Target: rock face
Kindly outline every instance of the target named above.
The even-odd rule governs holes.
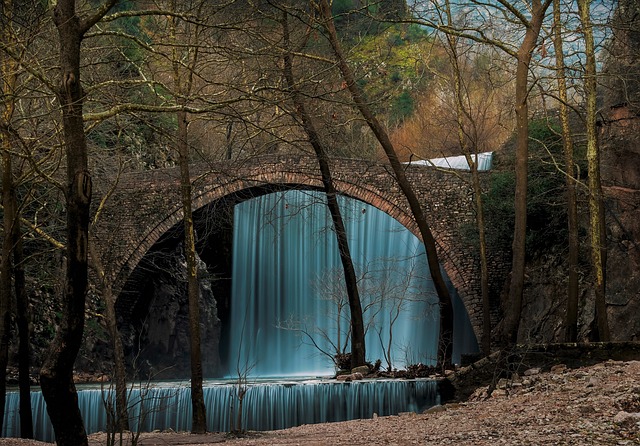
[[[606,295],[612,340],[640,340],[640,269],[640,62],[640,17],[636,0],[619,0],[612,16],[611,39],[607,42],[602,76],[599,77],[600,127],[601,171],[607,222],[607,260]],[[566,257],[566,253],[558,252],[555,259],[553,253],[530,266],[523,316],[525,325],[519,334],[522,341],[531,339],[540,343],[562,340],[562,325],[566,304],[565,299],[566,267],[557,261],[556,257]],[[580,308],[580,338],[588,338],[593,316],[593,296],[589,289],[590,279],[587,259],[582,270]],[[582,241],[582,254],[585,259],[589,241],[585,235]],[[588,211],[584,209],[580,218],[586,218]]]
[[[627,106],[619,106],[611,108],[601,128],[602,168],[602,177],[607,223],[607,298],[609,321],[613,341],[640,341],[640,296],[640,117]],[[528,265],[526,286],[523,307],[523,318],[519,338],[521,342],[547,343],[564,341],[563,322],[566,306],[566,271],[564,247],[558,247],[556,252],[550,252]],[[594,316],[593,295],[590,286],[588,263],[589,238],[585,234],[581,240],[581,255],[586,260],[582,267],[579,326],[579,340],[588,340]],[[586,209],[580,218],[587,219]]]
[[[610,112],[608,123],[603,130],[603,179],[608,214],[608,242],[609,252],[607,268],[608,277],[607,298],[609,306],[610,324],[618,328],[614,335],[617,340],[640,340],[640,320],[637,316],[640,312],[640,117],[631,106],[613,108]]]
[[[163,268],[155,273],[145,289],[148,312],[140,319],[140,325],[132,327],[129,346],[132,368],[142,377],[151,377],[155,379],[188,378],[190,374],[190,341],[188,325],[188,305],[186,271],[186,263],[181,252],[177,249],[163,264]],[[217,314],[217,305],[211,289],[210,278],[205,264],[198,258],[199,267],[198,271],[200,282],[200,316],[203,370],[205,376],[216,376],[219,366],[219,357],[218,350],[220,334],[220,321]]]

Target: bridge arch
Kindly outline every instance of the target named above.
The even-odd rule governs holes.
[[[478,262],[476,256],[459,243],[461,226],[474,221],[469,185],[455,176],[423,167],[407,167],[407,175],[412,182],[428,216],[438,247],[442,266],[464,303],[477,338],[481,335],[481,306]],[[131,228],[133,233],[118,243],[108,241],[109,228],[102,228],[97,231],[98,245],[102,247],[104,264],[110,265],[114,293],[118,296],[125,283],[143,257],[164,235],[180,225],[182,218],[177,172],[170,170],[153,172],[154,177],[140,181],[140,176],[124,181],[122,197],[126,197],[127,184],[130,192],[141,197],[137,205],[129,201],[128,221],[121,223],[120,227]],[[193,168],[193,210],[198,210],[219,201],[229,200],[239,202],[257,195],[288,189],[323,189],[315,158],[290,158],[260,159],[256,162],[229,169]],[[384,165],[358,160],[336,160],[333,167],[334,183],[339,194],[362,201],[382,211],[396,220],[420,239],[420,235],[407,203],[395,180]],[[110,209],[117,214],[116,207],[125,203],[114,201]]]

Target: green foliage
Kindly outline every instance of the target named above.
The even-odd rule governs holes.
[[[385,20],[401,18],[407,14],[406,0],[391,0],[383,2],[362,2],[355,0],[334,0],[332,7],[337,29],[344,42],[345,47],[349,48],[350,61],[355,68],[359,86],[363,89],[374,110],[383,120],[387,120],[393,125],[398,125],[413,113],[416,93],[425,88],[430,77],[425,70],[426,60],[432,53],[431,48],[432,42],[428,28],[415,24],[402,24],[392,23]]]
[[[121,78],[126,78],[137,77],[139,73],[138,67],[142,62],[144,58],[144,52],[133,40],[123,37],[112,37],[115,41],[118,51],[109,52],[103,56],[113,67],[112,72],[117,76]],[[123,17],[107,24],[107,27],[118,33],[149,43],[150,39],[146,35],[141,28],[141,17]],[[135,9],[135,4],[131,0],[119,1],[116,6],[112,9],[112,13]]]
[[[567,238],[565,179],[560,168],[563,162],[562,153],[562,144],[558,126],[539,119],[530,123],[530,153],[528,194],[527,231],[527,250],[532,256],[559,243],[565,243]]]
[[[149,42],[156,37],[150,29],[153,19],[139,17],[121,17],[116,20],[105,22],[104,27],[111,31],[109,35],[95,37],[91,42],[95,42],[94,51],[98,51],[101,62],[93,73],[91,81],[97,84],[105,80],[110,81],[107,87],[94,90],[85,104],[88,112],[103,111],[104,104],[129,103],[156,105],[164,99],[171,99],[170,95],[160,87],[142,83],[129,83],[132,79],[143,80],[139,69],[147,65],[148,52],[140,46],[138,42]],[[167,153],[167,144],[164,135],[172,132],[176,127],[175,118],[163,113],[155,114],[138,112],[129,115],[124,113],[105,121],[91,128],[87,135],[91,150],[98,150],[97,155],[110,158],[114,163],[119,159],[127,160],[127,166],[132,169],[166,167],[172,164]],[[115,13],[137,9],[139,5],[132,0],[121,0],[110,12]],[[109,163],[104,161],[97,162],[101,166]]]
[[[405,0],[389,0],[369,2],[364,2],[356,0],[334,0],[332,3],[332,11],[336,25],[341,35],[348,38],[358,38],[364,35],[371,35],[376,34],[388,26],[388,20],[397,20],[406,16],[407,6]]]
[[[414,99],[408,91],[404,90],[400,95],[394,98],[392,104],[390,114],[390,120],[392,124],[399,124],[405,119],[413,114],[414,108]]]
[[[562,162],[562,142],[558,132],[557,125],[546,120],[537,120],[530,123],[530,134],[527,203],[527,231],[526,248],[528,258],[533,258],[555,245],[566,243],[566,216],[565,179],[561,170]],[[489,187],[483,198],[487,231],[487,242],[491,248],[506,251],[511,249],[514,221],[515,162],[512,144],[508,144],[505,150],[496,156],[495,169],[491,175]]]
[[[406,42],[411,43],[416,43],[424,41],[429,38],[429,33],[427,29],[423,26],[416,24],[411,24],[404,27],[405,33],[404,38]]]
[[[389,46],[402,46],[405,42],[403,38],[400,34],[396,33],[393,33],[388,35],[386,44]]]
[[[334,0],[332,4],[332,11],[337,29],[341,36],[350,39],[371,32],[373,22],[371,18],[359,11],[360,3],[353,0]]]
[[[387,116],[392,124],[398,124],[413,113],[414,105],[412,93],[426,87],[428,78],[422,68],[429,53],[430,42],[426,30],[416,26],[409,26],[393,25],[378,33],[368,35],[361,39],[358,45],[351,50],[352,62],[355,66],[360,83],[371,102],[380,104],[377,113]]]
[[[340,15],[348,13],[355,9],[354,0],[334,0],[332,4],[332,11],[334,15]]]
[[[491,175],[489,188],[483,197],[483,203],[485,215],[487,243],[491,249],[508,252],[511,248],[514,223],[514,199],[515,177],[513,170],[505,170],[499,171],[495,170]],[[473,237],[477,244],[477,229],[474,227],[469,227],[466,235]]]

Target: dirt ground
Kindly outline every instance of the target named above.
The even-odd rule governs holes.
[[[294,445],[445,445],[450,444],[476,446],[515,445],[640,445],[640,361],[620,362],[609,361],[592,366],[576,369],[555,367],[552,372],[542,373],[532,370],[513,380],[502,382],[489,398],[481,387],[468,402],[435,407],[422,414],[410,414],[336,423],[308,425],[279,431],[252,433],[243,438],[233,438],[221,432],[198,436],[185,433],[163,432],[144,434],[137,444],[148,446],[152,445],[173,446],[183,445],[200,446],[223,444],[230,446],[244,445],[267,446]],[[14,439],[0,439],[0,446],[44,446],[48,443]],[[107,446],[105,434],[95,434],[90,437],[90,446]]]

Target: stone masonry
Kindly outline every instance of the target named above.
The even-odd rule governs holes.
[[[106,202],[93,236],[111,281],[116,297],[131,273],[148,250],[170,229],[181,223],[182,213],[180,198],[179,173],[177,168],[150,171],[125,175],[119,181],[113,193]],[[480,287],[480,271],[477,249],[462,237],[462,233],[474,224],[475,220],[469,174],[464,172],[448,172],[422,166],[407,166],[406,173],[412,183],[424,209],[439,249],[440,262],[464,302],[477,337],[480,339],[482,327],[482,307]],[[315,157],[277,157],[271,156],[255,158],[243,161],[192,166],[194,211],[208,204],[236,194],[258,193],[287,189],[322,189],[322,184]],[[398,221],[419,238],[419,232],[406,200],[399,188],[390,167],[386,164],[364,160],[336,159],[332,161],[332,172],[335,185],[339,193],[365,202],[383,211]],[[490,259],[490,283],[493,297],[498,295],[505,277],[506,263],[503,259]],[[103,191],[99,191],[93,202],[98,202]]]

